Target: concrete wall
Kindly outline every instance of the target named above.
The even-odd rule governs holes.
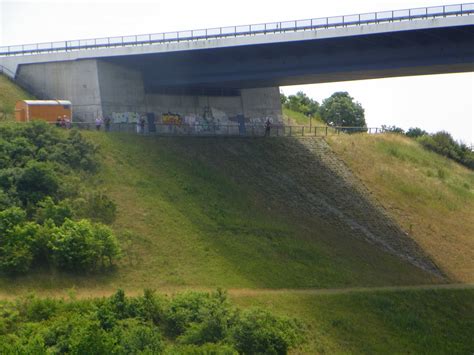
[[[76,119],[87,121],[91,121],[98,115],[102,115],[101,99],[101,95],[99,87],[97,64],[97,60],[77,60],[79,61],[43,63],[20,66],[17,76],[21,80],[28,83],[32,87],[34,92],[39,92],[44,94],[51,99],[59,99],[70,100],[73,104],[73,114]]]
[[[114,122],[136,122],[140,116],[150,113],[154,113],[158,123],[163,122],[163,115],[169,113],[179,115],[185,124],[201,126],[230,125],[237,125],[243,120],[248,124],[262,124],[268,119],[275,123],[281,123],[282,116],[279,93],[279,88],[242,89],[240,95],[232,96],[216,96],[170,95],[146,93],[141,71],[133,68],[99,60],[81,60],[66,62],[56,62],[21,65],[18,76],[21,80],[26,81],[31,85],[34,91],[45,93],[48,98],[70,100],[73,104],[74,120],[92,122],[98,116],[111,117]]]
[[[97,60],[97,69],[100,91],[101,101],[104,115],[110,115],[114,112],[127,112],[146,111],[145,102],[145,96],[142,75],[140,71],[123,66],[99,60]]]
[[[243,113],[246,118],[250,119],[251,122],[264,124],[267,118],[269,118],[275,122],[282,122],[283,118],[280,97],[280,92],[278,87],[271,87],[273,88],[253,89],[245,89],[241,91],[243,108]]]

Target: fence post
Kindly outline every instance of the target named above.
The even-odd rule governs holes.
[[[325,135],[327,138],[328,132],[328,128],[326,125],[325,131]]]

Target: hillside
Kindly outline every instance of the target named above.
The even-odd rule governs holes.
[[[0,73],[0,120],[5,118],[9,119],[13,118],[15,103],[19,100],[32,99],[33,97],[17,86],[13,83],[6,77]],[[8,117],[4,117],[1,113],[8,112]]]
[[[261,288],[300,288],[399,285],[440,282],[441,278],[410,264],[406,260],[436,273],[436,269],[420,249],[371,201],[368,192],[354,189],[356,181],[336,158],[328,159],[327,145],[320,139],[271,139],[201,138],[177,139],[88,132],[87,136],[101,146],[104,166],[99,182],[89,182],[103,187],[118,205],[118,218],[114,226],[126,250],[126,256],[116,273],[107,276],[80,278],[39,272],[14,285],[8,285],[9,292],[20,292],[23,288],[48,289],[73,287],[87,288],[87,292],[113,290],[119,286],[127,289],[192,287]],[[7,287],[8,282],[4,281],[1,288]]]
[[[174,293],[181,290],[208,290],[224,286],[233,302],[245,308],[259,306],[304,321],[307,327],[307,342],[294,353],[469,353],[474,346],[471,335],[474,331],[474,292],[471,285],[445,283],[474,283],[474,177],[471,171],[422,148],[414,141],[396,135],[343,135],[320,138],[165,138],[83,131],[84,135],[99,147],[101,167],[97,177],[84,177],[86,186],[105,190],[117,205],[118,217],[112,226],[125,252],[116,268],[103,273],[80,276],[51,269],[39,269],[20,277],[0,276],[0,299],[14,299],[19,305],[27,294],[78,299],[109,295],[121,287],[130,295],[141,294],[143,289],[155,289],[160,293]],[[0,92],[0,102],[14,102],[25,94],[0,77],[0,83],[6,90]]]
[[[396,221],[452,280],[474,283],[474,207],[474,172],[446,158],[424,149],[415,141],[400,135],[385,135],[343,135],[329,137],[328,141],[336,153],[371,191],[376,198]]]

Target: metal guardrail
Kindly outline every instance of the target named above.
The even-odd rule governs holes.
[[[319,126],[318,127],[300,126],[272,125],[269,132],[266,132],[265,125],[253,125],[247,124],[243,127],[238,125],[194,125],[156,124],[152,126],[147,125],[143,128],[137,127],[137,123],[112,123],[108,128],[104,123],[98,128],[94,122],[73,122],[71,128],[75,128],[87,130],[93,130],[111,132],[122,132],[146,135],[171,136],[229,136],[252,137],[261,137],[267,135],[273,137],[310,137],[335,135],[345,133],[363,133],[376,134],[384,132],[382,128],[364,127],[341,127]],[[50,124],[56,124],[55,122]]]
[[[101,48],[134,46],[186,41],[195,41],[231,37],[235,37],[299,31],[303,31],[374,24],[386,22],[403,21],[442,17],[469,15],[474,14],[474,3],[461,4],[427,7],[366,13],[351,15],[338,16],[291,21],[277,22],[258,24],[233,26],[161,33],[76,40],[7,46],[0,47],[0,56],[22,55],[54,52],[83,50]]]

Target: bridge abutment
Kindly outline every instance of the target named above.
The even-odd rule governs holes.
[[[240,126],[244,124],[263,125],[268,118],[274,123],[282,123],[282,115],[279,88],[277,87],[232,90],[215,88],[211,90],[203,89],[202,94],[194,88],[191,95],[183,86],[182,91],[173,89],[171,94],[161,91],[146,91],[142,70],[121,65],[98,59],[27,64],[19,67],[17,79],[28,82],[34,93],[41,93],[41,97],[70,100],[73,104],[73,112],[75,121],[93,122],[96,117],[110,117],[114,123],[135,123],[139,117],[153,115],[157,124],[183,124],[203,127]]]

